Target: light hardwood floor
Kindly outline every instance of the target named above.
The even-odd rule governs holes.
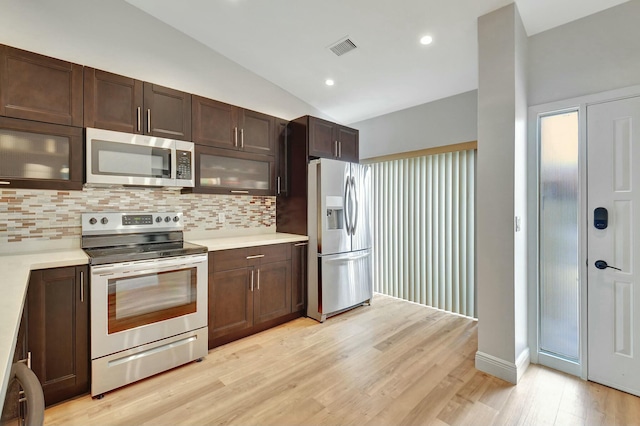
[[[276,328],[212,350],[203,362],[189,364],[106,394],[101,401],[86,396],[46,409],[45,425],[196,425],[219,424],[255,425],[425,425],[570,425],[574,424],[623,425],[640,424],[640,398],[535,365],[530,366],[517,387],[474,369],[474,356],[477,349],[477,322],[385,296],[376,295],[372,306],[358,308],[319,324],[311,319],[301,318]]]

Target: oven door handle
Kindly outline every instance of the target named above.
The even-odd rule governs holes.
[[[168,270],[183,269],[197,266],[204,262],[206,264],[207,258],[206,254],[191,258],[181,257],[161,260],[159,259],[154,262],[144,261],[138,263],[134,262],[123,264],[103,265],[93,266],[91,272],[93,276],[98,275],[103,276],[117,274],[127,273],[127,275],[134,274],[141,274],[167,271]]]

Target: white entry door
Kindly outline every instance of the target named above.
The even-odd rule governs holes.
[[[631,98],[589,106],[587,110],[588,198],[589,221],[588,229],[588,379],[640,396],[640,98]]]

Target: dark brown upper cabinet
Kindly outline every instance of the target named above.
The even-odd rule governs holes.
[[[325,120],[314,117],[308,117],[308,131],[309,157],[331,158],[351,162],[359,162],[359,134],[358,130],[344,126]]]
[[[82,189],[84,156],[83,151],[83,131],[82,127],[76,127],[4,117],[0,117],[0,182],[3,188],[30,188],[58,190],[77,190]]]
[[[79,127],[83,127],[83,83],[82,78],[83,66],[6,46],[0,45],[0,115],[8,117]]]
[[[233,151],[196,144],[195,154],[196,180],[196,186],[185,190],[184,192],[192,192],[243,195],[268,196],[275,196],[275,157],[244,152]]]
[[[275,155],[275,118],[265,114],[245,109],[221,102],[194,95],[192,100],[193,120],[193,139],[195,143],[213,147],[242,151],[266,155]]]
[[[277,118],[275,125],[276,157],[276,196],[288,196],[289,180],[289,166],[290,162],[289,155],[290,150],[288,144],[289,142],[290,130],[288,121]]]
[[[191,141],[191,95],[187,93],[150,83],[87,67],[84,72],[84,83],[85,127],[90,127],[183,140]]]
[[[105,129],[129,133],[142,133],[143,82],[135,79],[114,74],[92,68],[86,67],[84,71],[84,117],[85,127]]]

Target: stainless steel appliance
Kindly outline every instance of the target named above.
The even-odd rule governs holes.
[[[91,395],[100,396],[105,392],[205,356],[208,352],[207,311],[207,248],[183,241],[182,213],[91,213],[82,215],[82,247],[90,258],[91,358]]]
[[[191,142],[91,128],[86,128],[86,183],[92,185],[122,185],[176,187],[193,187],[195,180],[194,159],[195,145]]]
[[[370,195],[371,178],[369,166],[327,159],[318,159],[310,162],[308,170],[308,222],[309,244],[308,301],[307,316],[322,322],[328,317],[355,306],[370,302],[373,294],[372,279],[372,258],[371,249],[372,243]]]

